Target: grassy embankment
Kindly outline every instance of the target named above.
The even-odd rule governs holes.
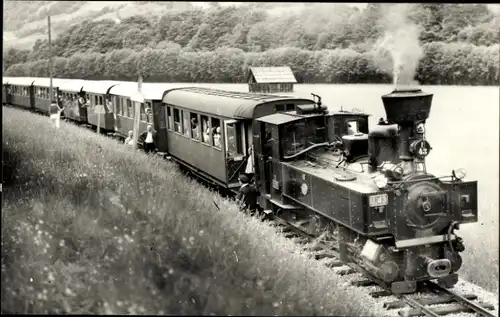
[[[2,214],[2,312],[35,313],[106,313],[258,315],[368,315],[353,287],[340,284],[330,270],[298,253],[298,247],[277,233],[277,229],[238,212],[234,205],[181,175],[171,163],[126,149],[114,141],[66,123],[58,130],[51,128],[48,118],[3,107],[3,159],[6,182],[3,189]],[[216,209],[212,199],[221,207],[220,212]]]

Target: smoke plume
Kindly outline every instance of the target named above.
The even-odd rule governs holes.
[[[419,37],[420,31],[419,27],[408,19],[408,13],[411,8],[411,4],[391,4],[383,11],[383,15],[380,21],[385,36],[376,43],[377,51],[385,50],[389,52],[392,58],[392,65],[387,65],[387,60],[379,59],[379,67],[387,71],[393,70],[393,82],[395,86],[403,86],[418,85],[414,78],[418,64],[423,52],[419,42]]]

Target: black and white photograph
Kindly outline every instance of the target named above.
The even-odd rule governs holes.
[[[500,3],[269,2],[109,1],[41,1],[3,0],[1,246],[1,314],[295,316],[445,316],[450,317],[499,316],[499,215]]]

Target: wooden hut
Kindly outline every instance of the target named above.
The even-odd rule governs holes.
[[[289,66],[285,66],[283,67],[250,67],[250,73],[248,79],[249,92],[273,93],[280,92],[293,92],[293,85],[298,82]]]

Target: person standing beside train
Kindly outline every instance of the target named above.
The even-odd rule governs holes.
[[[128,146],[132,147],[134,144],[133,135],[133,131],[129,130],[131,131],[128,131],[128,136],[125,140],[124,144],[127,146]]]
[[[156,147],[155,146],[154,139],[155,141],[156,132],[153,128],[151,124],[148,124],[147,129],[146,131],[142,133],[140,137],[144,146],[144,149],[146,153],[150,153],[155,151]]]
[[[257,199],[260,193],[254,185],[250,181],[249,177],[242,173],[239,177],[239,181],[241,186],[237,195],[236,200],[238,204],[242,210],[248,210],[250,213],[250,215],[254,215],[257,210],[259,209]]]
[[[62,111],[63,113],[64,107],[60,108],[56,101],[52,100],[52,102],[49,109],[50,114],[50,118],[51,122],[57,130],[60,126],[60,118]]]

